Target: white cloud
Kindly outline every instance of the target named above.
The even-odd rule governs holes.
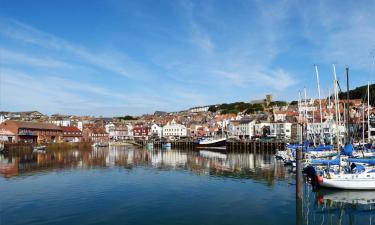
[[[1,59],[3,63],[18,64],[35,66],[39,67],[60,68],[72,68],[72,65],[62,61],[51,59],[53,58],[40,57],[33,55],[33,56],[19,52],[8,50],[9,49],[0,48],[0,59]]]
[[[90,66],[97,67],[131,79],[140,80],[145,80],[149,76],[142,69],[138,69],[142,66],[136,63],[123,54],[118,52],[114,53],[92,52],[79,45],[73,44],[65,40],[48,33],[39,30],[15,20],[6,18],[1,18],[0,23],[0,33],[10,38],[26,43],[35,45],[42,48],[47,48],[60,53],[64,52],[78,58],[84,62],[90,64]],[[131,71],[124,65],[126,65],[133,70]],[[34,61],[35,64],[40,62]],[[121,58],[121,61],[117,60]]]

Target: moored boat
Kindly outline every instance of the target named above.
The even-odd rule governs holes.
[[[218,138],[220,139],[206,138],[208,139],[199,140],[199,141],[195,143],[195,148],[200,149],[221,149],[225,150],[226,148],[227,138]]]

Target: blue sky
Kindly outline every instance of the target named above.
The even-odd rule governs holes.
[[[344,69],[348,65],[351,70],[351,87],[375,82],[375,71],[372,58],[375,53],[375,1],[190,1],[186,0],[134,1],[69,1],[32,1],[0,0],[0,38],[1,110],[15,111],[36,110],[49,114],[55,113],[110,116],[115,115],[152,113],[156,110],[171,111],[182,110],[193,106],[263,98],[265,94],[272,93],[276,100],[292,100],[298,98],[298,91],[306,86],[310,97],[317,97],[314,64],[319,66],[323,93],[327,94],[328,87],[332,84],[332,63],[336,63],[339,80],[345,82]]]

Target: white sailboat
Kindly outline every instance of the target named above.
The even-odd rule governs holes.
[[[324,176],[321,180],[320,186],[327,188],[343,189],[350,190],[375,190],[375,169],[371,169],[373,170],[366,170],[360,173],[352,173],[342,172],[335,174],[337,173],[329,173]]]

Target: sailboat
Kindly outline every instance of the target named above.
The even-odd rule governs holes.
[[[375,190],[375,168],[367,168],[359,163],[367,163],[371,164],[372,161],[367,160],[367,162],[363,160],[359,161],[353,161],[345,160],[345,157],[340,157],[340,166],[338,171],[329,169],[324,170],[322,175],[318,176],[318,182],[321,187],[354,190]],[[351,155],[354,149],[350,139],[349,114],[349,68],[346,68],[347,82],[347,122],[347,143],[344,148],[344,153],[347,153],[347,155]],[[375,165],[375,159],[374,162]]]

